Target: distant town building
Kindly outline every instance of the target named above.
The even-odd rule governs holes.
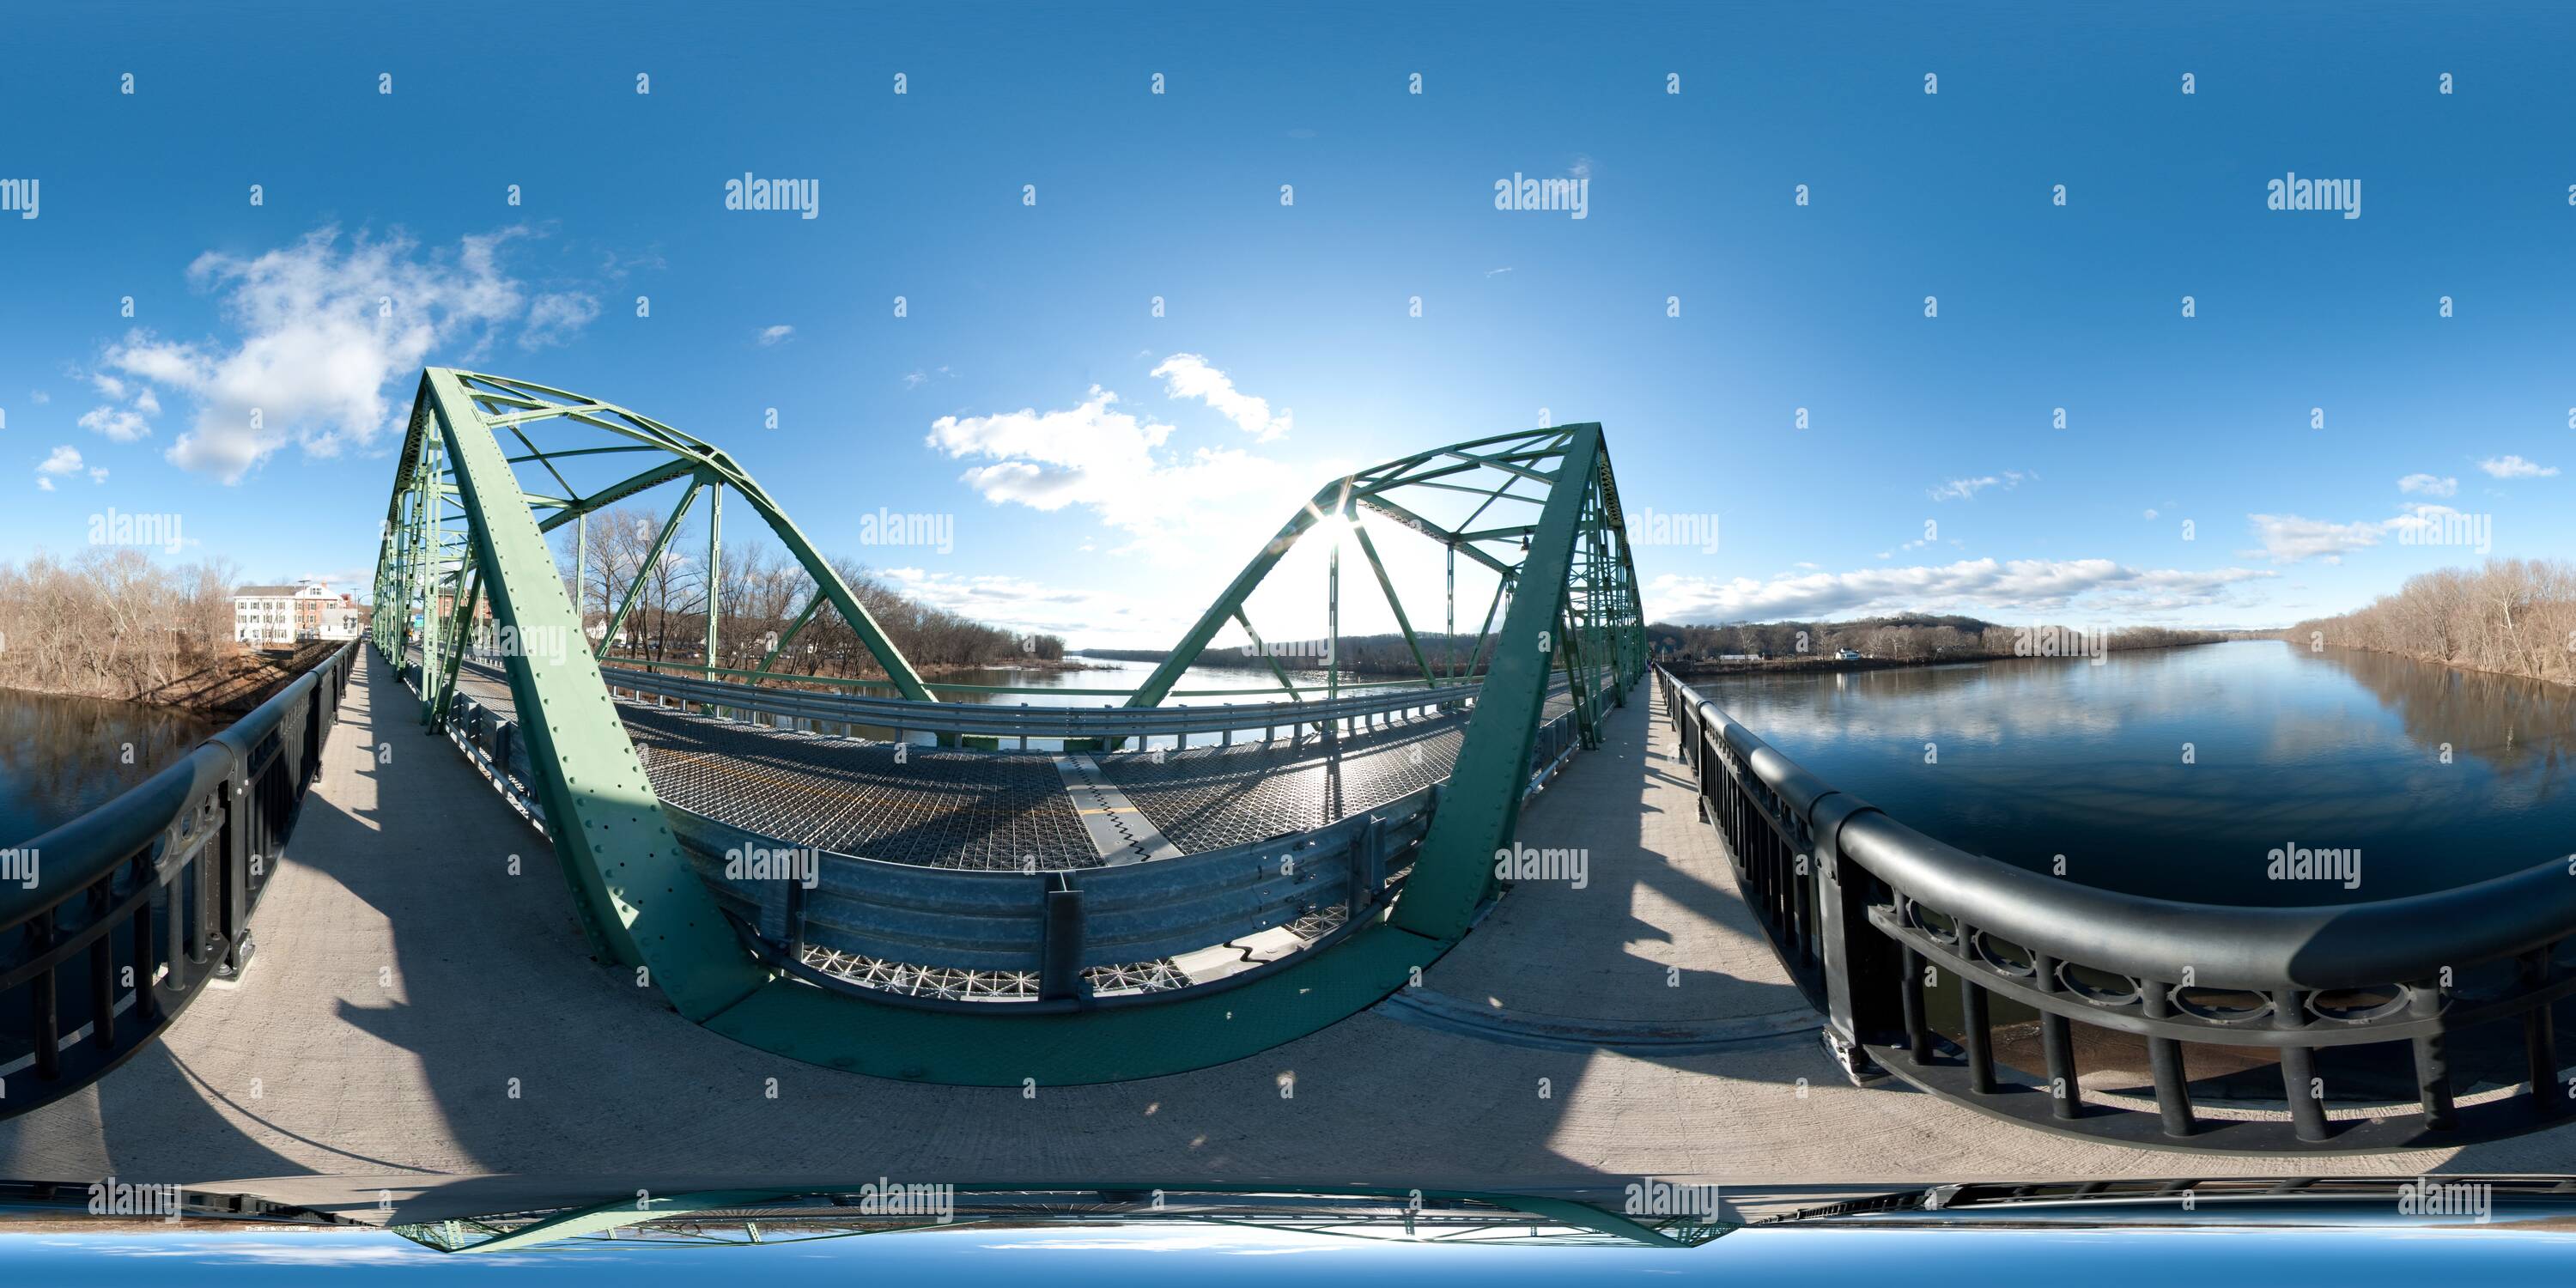
[[[323,581],[306,580],[290,585],[255,585],[239,587],[233,597],[236,641],[253,647],[284,648],[308,641],[357,639],[365,631],[368,613],[349,593],[334,594]]]

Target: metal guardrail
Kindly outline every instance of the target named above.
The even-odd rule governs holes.
[[[1805,772],[1659,666],[1655,677],[1699,786],[1702,816],[1723,836],[1744,893],[1785,964],[1827,1020],[1827,1040],[1857,1082],[1887,1073],[1951,1102],[2038,1128],[2139,1146],[2217,1152],[2323,1154],[2459,1146],[2568,1122],[2576,1087],[2559,1060],[2552,1006],[2576,992],[2576,856],[2453,890],[2351,906],[2244,908],[2163,900],[2085,887],[1960,850],[1926,836]],[[2073,1027],[2093,1029],[2085,1052],[2098,1069],[2133,1052],[2144,1055],[2151,1085],[2087,1098]],[[2044,1066],[2029,1082],[2010,1079],[1994,1053],[2000,1027],[2035,1022]],[[2246,1074],[2277,1061],[2279,1093],[2247,1105]],[[2455,1071],[2464,1054],[2501,1062],[2507,1076],[2479,1079]],[[2256,1116],[2203,1116],[2213,1099]],[[2189,1065],[2219,1072],[2195,1084]]]
[[[0,1119],[22,1114],[74,1093],[111,1071],[160,1034],[210,979],[234,977],[254,952],[250,920],[305,793],[318,773],[324,741],[337,715],[356,654],[352,643],[179,761],[83,815],[16,847],[36,857],[35,885],[0,884]]]
[[[841,728],[864,727],[1017,740],[1023,750],[1031,739],[1116,740],[1214,733],[1230,744],[1236,731],[1260,728],[1269,736],[1282,729],[1337,724],[1345,730],[1406,715],[1470,709],[1481,686],[1471,684],[1388,690],[1327,699],[1139,708],[1013,705],[914,701],[801,690],[767,688],[604,666],[601,672],[612,693],[648,696]]]
[[[1136,1004],[1195,990],[1240,985],[1350,932],[1391,901],[1438,807],[1445,785],[1438,784],[1311,831],[1216,850],[1101,868],[1020,872],[935,868],[800,846],[664,802],[663,811],[694,866],[757,952],[773,966],[826,987],[863,990],[872,998],[937,1009],[986,1008],[999,1003],[1030,1012]],[[451,695],[447,733],[482,774],[542,831],[547,826],[525,742],[511,719],[458,692]],[[1271,961],[1252,961],[1215,978],[1103,995],[1097,985],[1163,961],[1320,918],[1332,924]],[[1402,705],[1356,698],[1295,708],[1290,717],[1363,720],[1445,702],[1472,701],[1472,695],[1415,690]],[[1576,715],[1571,709],[1538,728],[1530,759],[1531,789],[1541,788],[1580,746]],[[892,992],[813,968],[816,951],[893,966],[922,980],[975,980]],[[666,695],[724,710],[755,710],[790,719],[792,709],[749,706],[780,692],[686,680]],[[793,879],[728,877],[729,857],[813,862],[813,885]],[[1260,715],[1239,707],[1162,709],[1258,721]],[[933,732],[937,715],[904,701],[909,728]],[[1075,736],[1138,736],[1140,722],[1122,722]],[[612,691],[638,673],[605,670]],[[399,672],[417,692],[417,666]],[[833,717],[825,723],[895,724]],[[1152,708],[1110,714],[1152,715]]]

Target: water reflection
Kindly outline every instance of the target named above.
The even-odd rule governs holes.
[[[218,727],[182,711],[143,705],[0,689],[0,845],[14,845],[81,815],[177,760]]]
[[[2106,662],[2027,660],[1841,674],[1719,677],[1697,685],[1712,701],[1823,779],[1952,844],[2090,884],[2160,897],[2273,906],[2364,901],[2438,889],[2517,870],[2567,852],[2576,833],[2576,794],[2567,790],[2576,734],[2576,691],[2372,654],[2309,651],[2269,640],[2110,656]],[[2269,852],[2293,847],[2362,849],[2361,883],[2271,878]]]
[[[2546,795],[2566,790],[2576,750],[2576,688],[2520,678],[2431,666],[2384,654],[2346,650],[2311,651],[2293,648],[2294,657],[2343,671],[2398,717],[2407,736],[2424,749],[2438,753],[2448,743],[2455,755],[2475,756],[2536,793]]]

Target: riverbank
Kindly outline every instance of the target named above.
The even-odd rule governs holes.
[[[18,682],[0,684],[0,690],[51,697],[78,698],[168,708],[223,725],[246,714],[342,646],[344,641],[309,642],[290,654],[239,650],[208,659],[192,659],[176,677],[156,684],[138,685],[92,674],[79,683],[34,684]]]
[[[2029,659],[2017,654],[1962,654],[1911,659],[1868,657],[1846,659],[1820,655],[1795,656],[1784,658],[1732,660],[1690,659],[1668,660],[1661,664],[1682,679],[1748,674],[1780,675],[1825,672],[1849,672],[1915,668]],[[2111,648],[2108,654],[2141,653],[2189,648],[2230,641],[2226,637]],[[2071,661],[2089,658],[2087,653],[2054,659]]]

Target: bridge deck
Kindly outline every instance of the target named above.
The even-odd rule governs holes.
[[[258,913],[259,954],[238,986],[205,995],[154,1045],[96,1087],[0,1126],[0,1174],[84,1182],[111,1174],[371,1209],[381,1185],[404,1217],[511,1191],[456,1184],[439,1206],[410,1200],[466,1174],[608,1178],[665,1192],[720,1181],[1232,1179],[1471,1186],[1653,1174],[1735,1183],[2168,1176],[2219,1166],[2231,1174],[2298,1174],[2314,1160],[2201,1160],[2061,1138],[2001,1124],[1916,1093],[1845,1086],[1816,1043],[1813,1020],[1754,929],[1678,763],[1649,685],[1611,719],[1605,749],[1579,757],[1523,817],[1525,843],[1590,851],[1586,886],[1524,883],[1415,989],[1328,1030],[1228,1066],[1133,1083],[1061,1088],[956,1088],[878,1080],[790,1062],[691,1026],[631,977],[588,960],[548,849],[443,740],[422,733],[412,698],[377,659],[363,658],[315,788]],[[2335,1171],[2559,1171],[2576,1155],[2576,1127],[2465,1150],[2336,1160]]]
[[[778,839],[866,857],[944,867],[1016,869],[1033,855],[1044,868],[1091,867],[1102,862],[1050,753],[938,750],[894,744],[801,733],[621,701],[619,710],[662,799]],[[1104,776],[1185,853],[1306,831],[1402,797],[1447,775],[1462,739],[1464,715],[1429,718],[1329,740],[1316,735],[1164,753],[1126,753],[1094,757]]]
[[[957,751],[794,731],[621,699],[617,709],[662,800],[783,841],[893,862],[974,869],[1084,868],[1104,862],[1049,751]],[[1394,801],[1447,776],[1463,741],[1466,714],[1414,718],[1333,738],[1282,728],[1276,738],[1155,753],[1133,752],[1095,756],[1102,773],[1184,854],[1300,833]],[[469,662],[460,671],[459,690],[502,715],[515,715],[506,680],[496,666]],[[1569,710],[1570,697],[1561,689],[1549,699],[1543,719]]]

